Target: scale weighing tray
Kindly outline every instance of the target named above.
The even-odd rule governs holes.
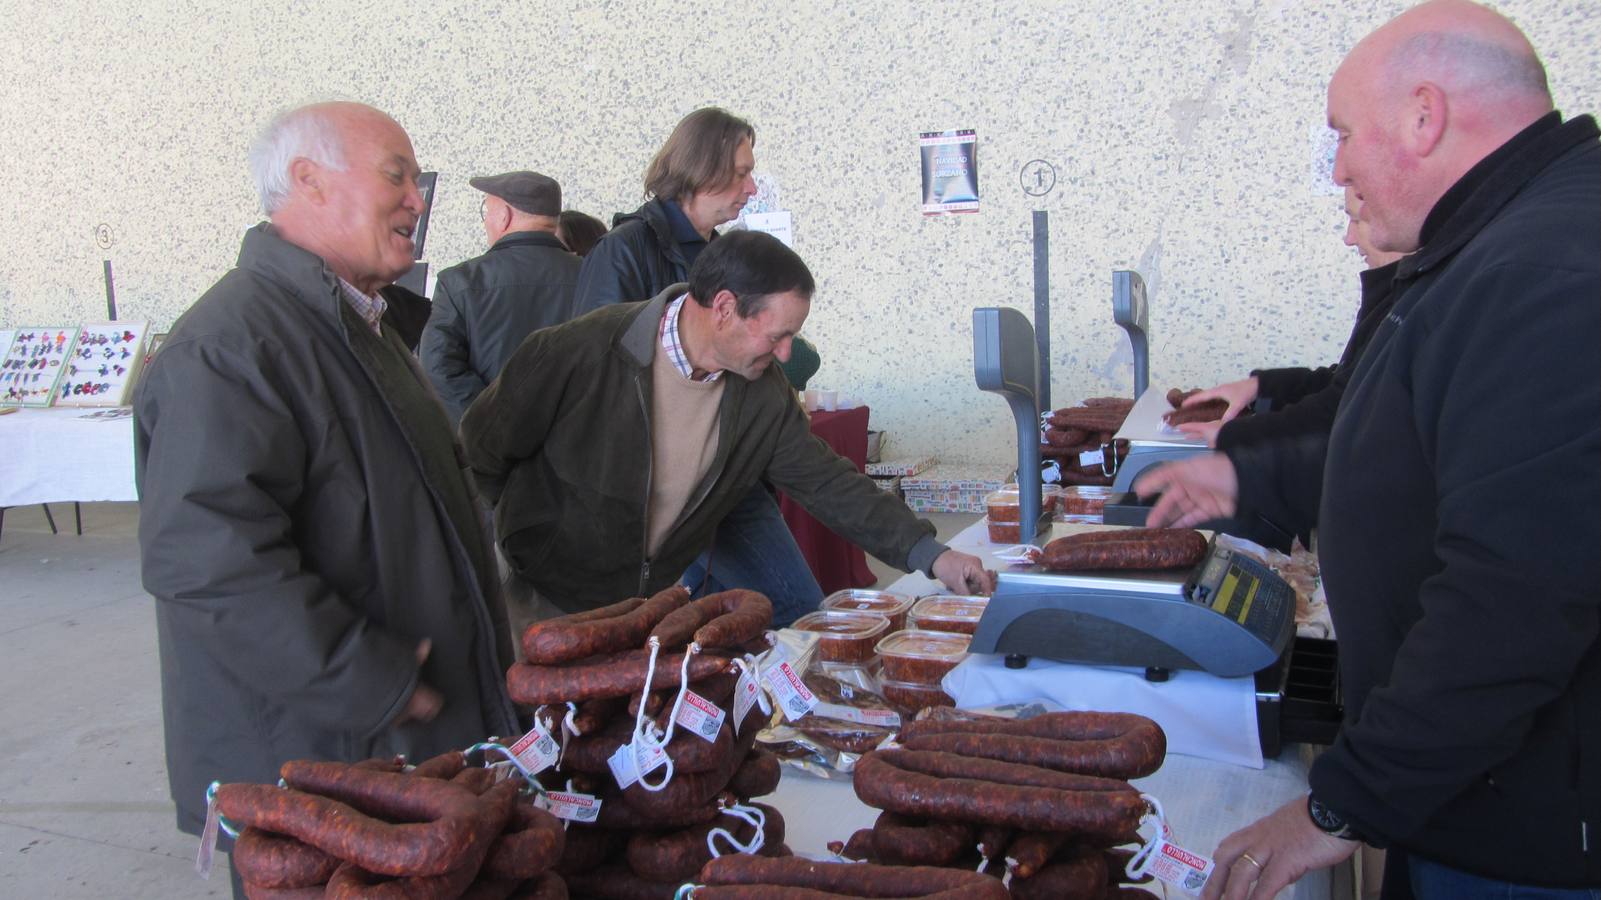
[[[1250,675],[1273,666],[1283,655],[1294,632],[1294,591],[1266,565],[1213,542],[1204,561],[1192,570],[1146,571],[1052,572],[1037,566],[1018,566],[999,574],[999,583],[972,639],[971,652],[1005,654],[1009,665],[1022,666],[1031,655],[1067,662],[1146,668],[1148,677],[1160,681],[1173,669],[1202,670],[1224,678]]]
[[[1143,470],[1157,464],[1180,460],[1208,452],[1204,440],[1194,439],[1166,425],[1161,416],[1171,410],[1164,392],[1148,389],[1137,399],[1114,439],[1128,441],[1129,450],[1114,479],[1113,490],[1117,492],[1131,492],[1134,480]]]

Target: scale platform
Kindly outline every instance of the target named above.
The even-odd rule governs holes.
[[[1157,464],[1180,460],[1208,452],[1205,441],[1191,438],[1164,423],[1161,417],[1171,409],[1163,391],[1148,389],[1137,399],[1114,439],[1128,441],[1129,451],[1114,480],[1113,490],[1117,492],[1129,492],[1136,477],[1145,469]]]
[[[971,643],[972,652],[1006,654],[1009,664],[1026,665],[1026,658],[1036,656],[1059,661],[1145,668],[1150,679],[1161,680],[1173,669],[1201,670],[1224,678],[1251,675],[1274,666],[1284,653],[1294,632],[1295,595],[1287,583],[1260,562],[1212,543],[1206,559],[1192,570],[1054,573],[1037,566],[1015,566],[999,574],[999,582]],[[1058,524],[1057,529],[1085,530]]]

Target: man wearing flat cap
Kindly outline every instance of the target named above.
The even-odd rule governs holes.
[[[484,194],[481,212],[490,249],[484,254],[439,272],[430,318],[418,348],[423,365],[455,424],[479,393],[498,376],[505,362],[530,332],[568,320],[581,261],[561,244],[555,233],[561,206],[561,188],[555,180],[529,170],[471,178],[469,183]]]

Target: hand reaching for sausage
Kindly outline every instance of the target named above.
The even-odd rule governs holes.
[[[1259,391],[1259,380],[1255,375],[1245,379],[1222,384],[1196,393],[1186,398],[1183,404],[1184,408],[1196,406],[1211,401],[1220,399],[1227,402],[1227,407],[1221,418],[1220,422],[1226,422],[1236,417],[1257,398]]]
[[[1206,521],[1233,516],[1237,508],[1238,492],[1238,479],[1232,462],[1224,454],[1210,453],[1163,465],[1141,475],[1133,486],[1142,499],[1161,494],[1148,514],[1145,525],[1151,528],[1176,527],[1193,527]]]
[[[423,683],[419,674],[419,679],[403,710],[395,720],[396,726],[410,722],[429,722],[441,711],[444,702],[443,697],[438,691]],[[431,652],[431,640],[425,639],[419,643],[416,652],[419,670]]]
[[[947,549],[938,556],[931,567],[933,573],[952,593],[972,595],[989,595],[996,588],[997,578],[995,571],[985,569],[982,561],[977,557],[952,549]]]

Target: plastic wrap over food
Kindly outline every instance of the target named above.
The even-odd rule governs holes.
[[[863,687],[851,680],[839,680],[837,667],[817,665],[804,672],[803,681],[819,702],[812,712],[795,722],[779,722],[758,734],[758,743],[778,756],[785,765],[821,778],[849,778],[860,755],[873,749],[899,730],[901,715],[881,694]]]

